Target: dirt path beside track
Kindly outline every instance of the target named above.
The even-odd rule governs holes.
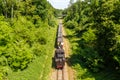
[[[65,56],[69,58],[70,52],[71,52],[70,48],[70,44],[66,36],[67,36],[65,31],[63,26],[62,30],[63,28],[62,32],[63,30],[63,34],[64,38],[63,36],[65,50]],[[69,66],[67,65],[71,64],[68,60],[68,63],[66,64],[67,66],[67,70],[69,70],[67,72],[69,76],[69,78],[68,76],[69,80],[75,80],[75,78],[74,73],[75,73],[73,69]]]

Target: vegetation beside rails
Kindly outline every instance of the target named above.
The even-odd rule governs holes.
[[[51,59],[53,51],[56,31],[56,22],[57,22],[55,18],[56,12],[55,8],[46,0],[41,0],[43,1],[37,0],[15,0],[17,1],[11,0],[0,0],[0,80],[47,80],[47,77],[49,73],[51,66]]]
[[[90,67],[89,69],[85,62],[85,61],[79,56],[85,52],[81,52],[84,51],[81,47],[80,45],[79,47],[79,42],[81,38],[76,36],[75,31],[67,28],[65,28],[66,34],[67,32],[67,37],[70,42],[71,48],[71,52],[72,50],[69,60],[71,64],[70,66],[74,69],[75,69],[75,72],[76,80],[118,80],[120,77],[119,78],[119,73],[113,70],[109,67],[108,67],[104,69],[99,70],[101,71],[95,72],[91,71]],[[83,55],[84,57],[92,55],[92,52],[88,52],[90,53],[87,53]],[[83,48],[86,49],[88,48]]]
[[[116,80],[120,79],[120,77],[118,76],[120,73],[120,29],[118,28],[120,25],[120,19],[118,14],[120,13],[120,7],[119,9],[120,1],[118,0],[87,0],[81,1],[83,0],[77,0],[74,4],[73,0],[70,0],[71,3],[69,7],[63,11],[63,15],[67,15],[64,18],[64,23],[65,27],[69,29],[67,38],[68,37],[72,45],[71,49],[73,54],[72,54],[70,59],[69,60],[71,61],[71,65],[76,69],[77,73],[77,80]]]
[[[36,59],[28,65],[28,68],[22,71],[14,72],[12,70],[8,72],[8,76],[9,80],[48,80],[48,76],[50,71],[52,62],[52,58],[55,40],[56,35],[56,31],[57,27],[49,27],[51,28],[47,27],[45,27],[41,28],[42,31],[41,32],[42,36],[43,34],[45,38],[46,37],[47,42],[46,43],[48,44],[42,45],[38,48],[40,48],[42,50],[40,55],[36,57]]]

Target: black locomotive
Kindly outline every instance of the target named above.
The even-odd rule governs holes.
[[[62,28],[62,24],[60,23],[58,27],[57,41],[57,48],[56,48],[54,57],[55,65],[56,69],[62,69],[64,67],[65,63],[65,55],[63,47],[63,41]]]
[[[55,57],[54,55],[55,61],[55,67],[58,69],[63,69],[63,68],[65,64],[65,54],[63,49],[59,48],[60,49],[56,49],[55,52]]]

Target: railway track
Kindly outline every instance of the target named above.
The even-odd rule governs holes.
[[[57,79],[55,80],[65,80],[64,77],[64,69],[60,69],[56,70],[57,72],[57,78],[56,76]]]
[[[51,80],[70,80],[68,79],[68,71],[67,71],[67,65],[63,65],[63,60],[62,60],[62,62],[61,61],[60,62],[57,62],[55,63],[55,69],[53,69],[53,73],[52,74]],[[58,59],[60,58],[63,59],[63,58],[61,58],[61,57],[64,57],[65,58],[65,53],[64,52],[65,51],[65,47],[64,48],[62,43],[63,43],[63,34],[62,34],[63,29],[62,29],[62,23],[60,22],[59,27],[58,27],[57,43],[58,45],[57,45],[57,49],[55,50],[55,54],[54,54],[55,58],[58,58]],[[63,68],[63,69],[59,69],[59,68]],[[59,48],[61,48],[60,50]],[[59,54],[58,56],[57,54]],[[62,55],[63,53],[64,55]],[[62,56],[60,56],[61,54]],[[60,57],[59,56],[60,56]],[[59,58],[58,57],[59,57]],[[56,60],[57,61],[57,60]],[[66,63],[65,64],[66,64]],[[57,69],[56,69],[57,68]]]

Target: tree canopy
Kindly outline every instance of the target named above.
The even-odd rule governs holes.
[[[118,14],[119,14],[120,11],[119,8],[120,1],[118,0],[87,0],[81,1],[83,0],[77,0],[77,2],[73,4],[68,8],[65,11],[64,9],[64,14],[67,14],[65,18],[64,19],[64,25],[68,28],[75,31],[76,36],[80,39],[78,49],[80,53],[79,52],[79,57],[81,57],[84,59],[85,65],[90,68],[93,72],[97,72],[101,69],[103,69],[107,67],[110,67],[118,70],[120,65],[119,50],[120,50],[119,45],[120,47],[119,39],[120,35],[119,34],[120,31],[119,30],[120,22],[119,24],[120,19]]]
[[[54,9],[48,1],[47,3],[47,0],[8,0],[0,0],[0,80],[4,79],[6,78],[8,69],[12,69],[14,71],[23,70],[27,68],[28,66],[34,59],[42,54],[42,50],[41,46],[47,44],[47,35],[45,29],[46,27],[46,30],[50,29],[50,27],[54,27],[56,25],[55,20],[54,13]],[[44,37],[43,35],[44,33]]]

